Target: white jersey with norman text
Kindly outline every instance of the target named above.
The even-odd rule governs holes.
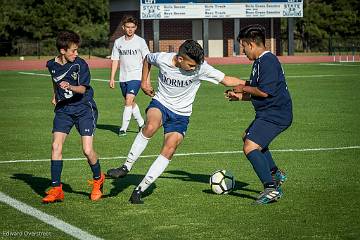
[[[153,98],[157,100],[167,108],[177,114],[185,116],[190,116],[192,112],[192,105],[202,80],[208,81],[212,83],[217,84],[223,80],[225,76],[225,74],[209,65],[205,62],[199,66],[197,70],[189,72],[177,67],[173,66],[172,60],[176,53],[167,53],[162,52],[158,53],[151,53],[147,55],[147,61],[152,65],[159,67],[158,82],[158,89]]]
[[[131,40],[125,40],[125,35],[115,40],[111,56],[111,60],[120,60],[120,73],[119,78],[120,82],[124,82],[132,80],[141,80],[143,60],[148,53],[150,53],[147,45],[144,39],[140,37],[135,34]]]

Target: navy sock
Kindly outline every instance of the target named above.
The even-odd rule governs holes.
[[[278,168],[275,163],[269,150],[267,146],[266,148],[265,148],[261,151],[264,155],[267,160],[268,164],[272,174],[275,174],[278,169]]]
[[[93,165],[91,165],[90,161],[89,164],[93,173],[93,179],[97,180],[100,179],[101,175],[101,169],[100,164],[98,159],[97,162]]]
[[[54,187],[60,186],[61,182],[60,180],[63,166],[63,161],[61,160],[51,160],[51,181],[52,181],[51,185]]]
[[[271,185],[275,185],[272,178],[269,167],[268,162],[266,158],[262,152],[256,149],[246,155],[247,159],[249,160],[253,167],[257,175],[265,187],[268,187],[269,183]]]

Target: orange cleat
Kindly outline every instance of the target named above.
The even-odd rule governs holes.
[[[43,203],[51,203],[61,201],[65,200],[64,199],[64,193],[62,189],[62,183],[61,185],[57,187],[53,187],[48,191],[46,192],[47,196],[45,196],[42,200]]]
[[[96,180],[92,180],[88,181],[89,185],[93,185],[92,192],[91,190],[90,198],[92,201],[96,201],[100,199],[103,193],[102,194],[103,184],[105,181],[105,174],[103,173],[101,173],[101,175],[100,179]]]

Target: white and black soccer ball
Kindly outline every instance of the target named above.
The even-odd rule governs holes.
[[[234,189],[235,185],[235,179],[232,173],[226,170],[216,170],[210,177],[210,186],[212,191],[217,194],[227,194],[231,192]]]

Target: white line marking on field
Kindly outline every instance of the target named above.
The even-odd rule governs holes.
[[[345,150],[354,149],[360,149],[360,146],[346,146],[348,147],[344,147],[322,148],[316,148],[294,149],[271,149],[271,152],[304,152],[325,151]],[[229,154],[238,154],[244,152],[242,151],[218,151],[214,152],[203,152],[183,153],[179,153],[173,155],[175,156],[186,156],[207,155]],[[50,161],[50,159],[32,159],[34,160],[28,159],[30,160],[16,160],[0,161],[0,164],[9,163],[31,162],[43,162]],[[99,159],[103,160],[122,159],[126,159],[126,156],[116,156],[114,157],[102,157]],[[85,160],[85,158],[65,158],[62,160],[67,161],[72,161]],[[156,157],[159,155],[157,154],[155,155],[143,155],[139,157],[141,158],[149,158]]]
[[[43,222],[48,224],[56,228],[77,239],[86,240],[101,240],[101,239],[82,230],[57,218],[53,216],[47,214],[37,209],[15,199],[1,192],[0,193],[0,201],[12,207],[25,214],[29,215],[38,219]]]
[[[360,64],[356,64],[344,63],[346,64],[342,63],[320,63],[320,65],[335,66],[349,66],[353,67],[355,66],[360,67]]]

